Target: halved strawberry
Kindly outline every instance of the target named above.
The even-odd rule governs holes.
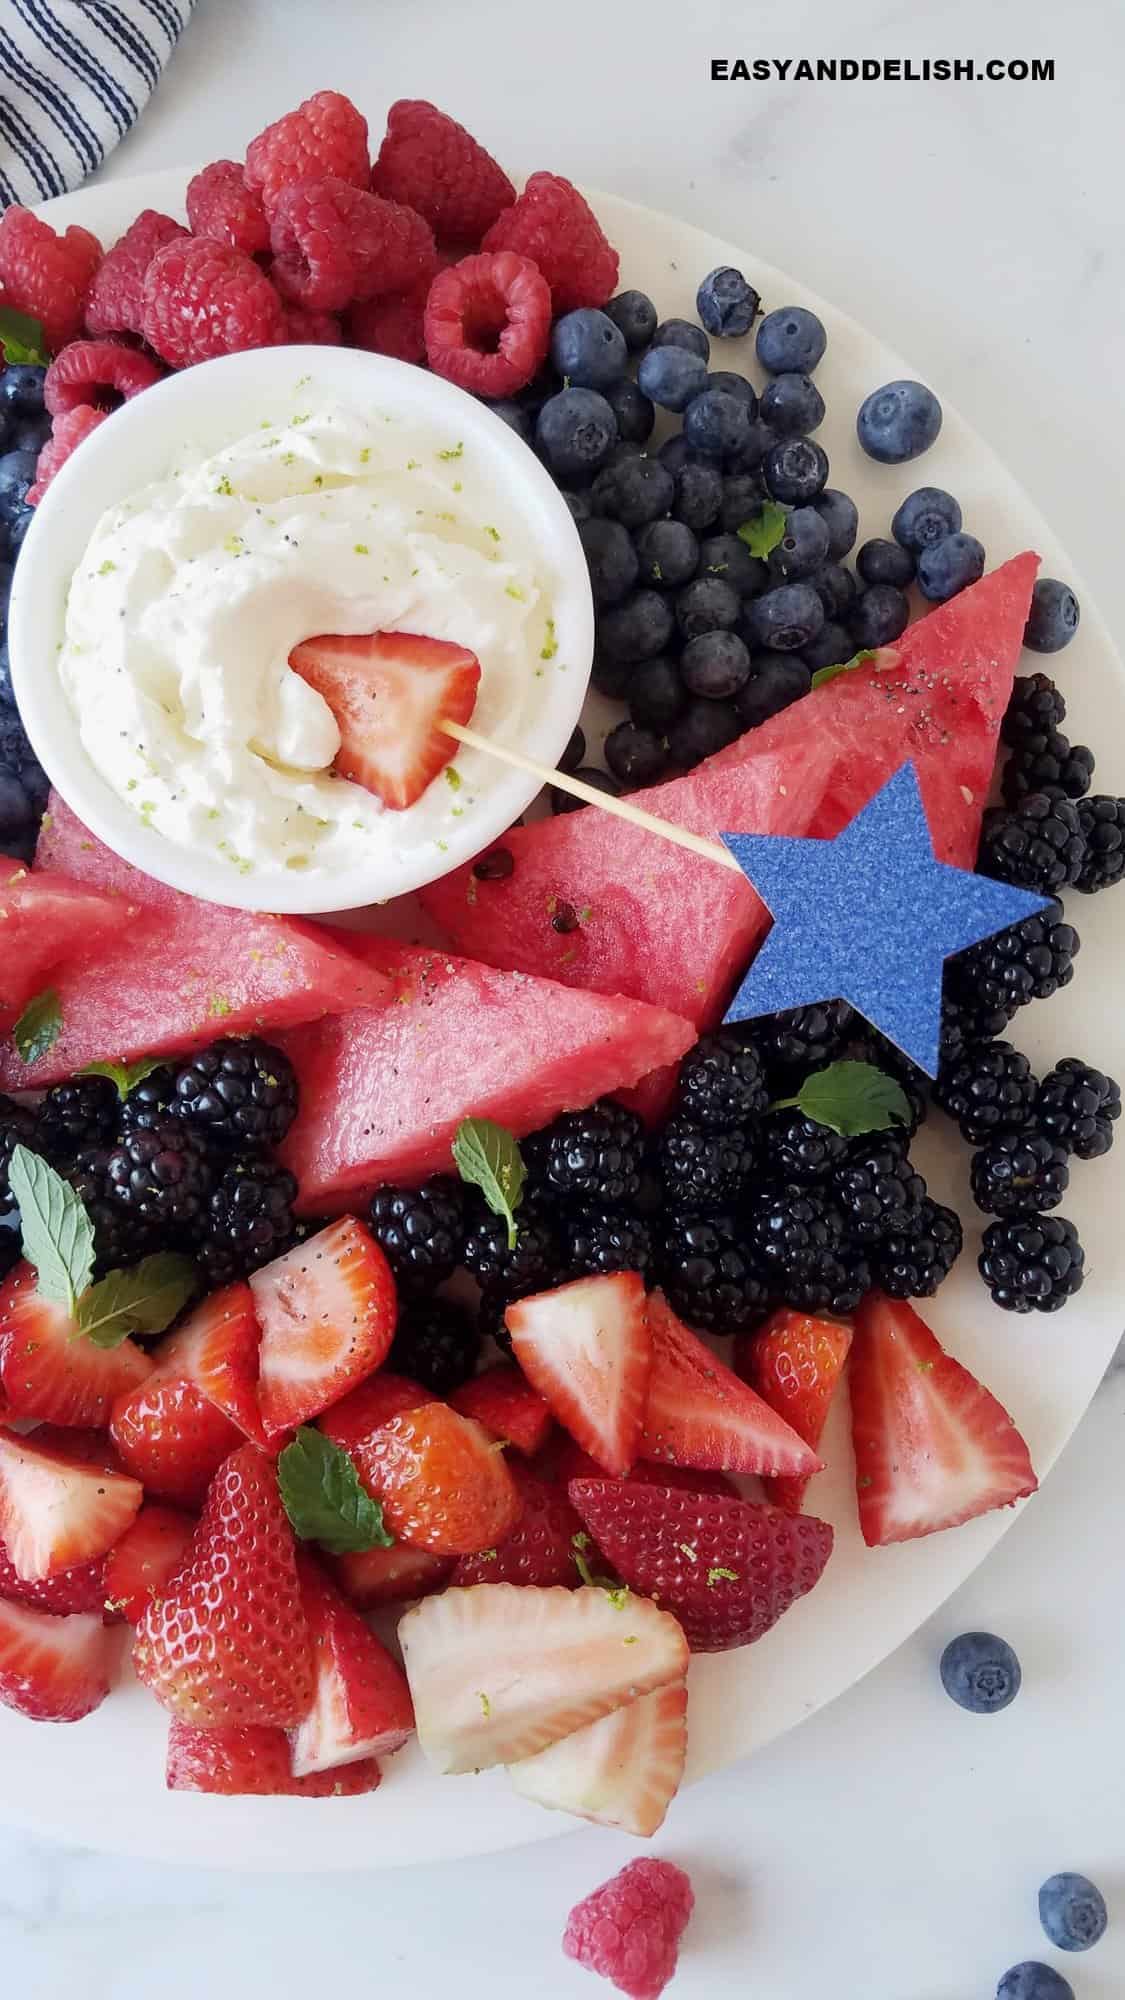
[[[414,803],[457,753],[458,744],[439,727],[444,719],[467,725],[473,713],[480,681],[480,665],[476,655],[460,645],[405,632],[378,632],[367,635],[322,635],[302,641],[289,655],[289,665],[324,698],[338,725],[341,739],[333,770],[376,794],[389,808],[402,809]]]
[[[101,1612],[104,1605],[104,1575],[107,1558],[101,1557],[34,1582],[27,1581],[19,1577],[2,1541],[0,1541],[0,1599],[31,1606],[60,1615]]]
[[[532,1456],[542,1449],[553,1427],[553,1418],[547,1402],[527,1380],[520,1369],[510,1364],[502,1363],[486,1370],[457,1389],[449,1399],[453,1408],[480,1423],[497,1438],[509,1443],[526,1456]]]
[[[123,1463],[141,1481],[147,1493],[190,1510],[201,1506],[218,1468],[243,1441],[243,1433],[217,1408],[194,1382],[179,1379],[148,1381],[113,1404],[109,1431]]]
[[[157,1378],[162,1381],[180,1379],[189,1381],[247,1437],[261,1445],[265,1442],[257,1396],[260,1339],[252,1294],[247,1283],[239,1281],[212,1294],[195,1307],[183,1325],[151,1351]]]
[[[818,1449],[832,1399],[841,1378],[852,1340],[851,1322],[804,1313],[781,1306],[755,1335],[741,1336],[735,1344],[735,1367],[739,1375],[750,1383],[768,1406],[780,1414],[812,1450]],[[808,1477],[782,1475],[765,1480],[767,1497],[790,1513],[800,1513],[809,1481]]]
[[[444,1587],[454,1567],[454,1558],[441,1556],[397,1542],[388,1549],[376,1548],[332,1559],[332,1570],[343,1593],[351,1603],[364,1610],[416,1600]]]
[[[964,1367],[943,1350],[932,1331],[910,1305],[871,1292],[860,1305],[849,1377],[860,1526],[867,1546],[881,1546],[952,1527],[1034,1493],[1038,1484],[1025,1442],[999,1401]]]
[[[464,1555],[495,1546],[509,1534],[519,1517],[521,1502],[501,1448],[480,1426],[439,1402],[403,1413],[376,1429],[352,1454],[363,1485],[381,1502],[386,1526],[396,1538],[437,1555]]]
[[[64,1307],[41,1298],[36,1289],[36,1273],[30,1264],[19,1264],[0,1288],[0,1384],[11,1416],[42,1419],[66,1426],[105,1426],[113,1400],[144,1382],[154,1367],[149,1357],[128,1338],[112,1349],[101,1349],[82,1336]]]
[[[653,1690],[534,1755],[508,1766],[509,1777],[517,1793],[549,1808],[563,1811],[646,1838],[657,1832],[683,1777],[687,1745],[687,1687],[682,1682]]]
[[[0,1701],[32,1721],[77,1722],[97,1708],[109,1693],[114,1659],[114,1636],[97,1615],[56,1616],[46,1611],[0,1600]]]
[[[504,1584],[450,1590],[409,1610],[398,1628],[422,1749],[438,1772],[464,1772],[524,1758],[658,1686],[682,1681],[687,1669],[687,1644],[675,1618],[645,1599],[598,1588],[527,1588]]]
[[[802,1439],[677,1318],[660,1291],[653,1291],[647,1305],[654,1356],[639,1451],[646,1460],[742,1474],[812,1474],[822,1463]]]
[[[312,1637],[316,1680],[312,1707],[291,1736],[293,1776],[303,1777],[368,1758],[393,1754],[414,1731],[414,1719],[408,1684],[399,1665],[330,1582],[313,1558],[303,1553],[298,1558],[302,1604]]]
[[[505,1318],[518,1364],[567,1430],[607,1471],[626,1472],[638,1454],[652,1355],[643,1281],[634,1271],[578,1279],[553,1290],[521,1299],[508,1307]]]
[[[137,1480],[64,1453],[34,1437],[0,1430],[0,1534],[18,1577],[32,1583],[104,1556],[125,1531],[140,1507],[144,1491]]]
[[[562,1488],[545,1483],[517,1462],[510,1467],[523,1506],[514,1529],[494,1547],[458,1559],[451,1582],[457,1587],[505,1582],[524,1585],[577,1587],[582,1579],[576,1562],[575,1535],[581,1533],[583,1524]]]
[[[261,1332],[259,1404],[267,1438],[272,1440],[317,1416],[381,1365],[392,1343],[397,1311],[394,1281],[386,1257],[367,1229],[352,1217],[343,1217],[252,1275],[250,1283]]]
[[[123,1617],[129,1624],[138,1624],[148,1605],[178,1567],[197,1524],[190,1515],[154,1502],[145,1502],[135,1520],[105,1561],[102,1596],[106,1609]]]
[[[343,1397],[317,1419],[317,1428],[348,1452],[366,1441],[374,1430],[404,1412],[431,1404],[439,1400],[432,1392],[407,1378],[381,1369]]]
[[[169,1731],[166,1768],[167,1789],[231,1796],[295,1796],[317,1798],[353,1796],[372,1792],[380,1783],[380,1772],[373,1760],[352,1763],[340,1769],[296,1778],[291,1769],[289,1738],[281,1728],[260,1726],[195,1727],[174,1718]]]

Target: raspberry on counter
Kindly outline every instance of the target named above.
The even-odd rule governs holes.
[[[475,247],[502,212],[517,200],[514,186],[499,164],[460,124],[425,100],[400,100],[390,107],[388,128],[372,170],[371,185],[376,193],[413,208],[427,220],[440,241]]]

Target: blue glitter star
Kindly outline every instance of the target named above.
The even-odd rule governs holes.
[[[936,861],[913,764],[906,763],[833,840],[725,833],[722,839],[772,913],[775,922],[724,1018],[730,1023],[835,998],[844,999],[931,1077],[938,1067],[944,959],[1048,906],[1045,898]]]

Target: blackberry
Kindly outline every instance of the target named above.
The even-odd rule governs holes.
[[[66,1178],[85,1206],[93,1228],[96,1265],[98,1275],[138,1262],[158,1246],[154,1232],[132,1209],[114,1199],[107,1176],[110,1148],[103,1147],[84,1150],[67,1170]]]
[[[377,1189],[370,1206],[370,1229],[387,1257],[397,1282],[408,1289],[435,1287],[449,1277],[462,1259],[464,1228],[464,1195],[461,1183],[445,1177],[433,1177],[417,1189],[387,1185]]]
[[[781,1281],[781,1302],[800,1312],[846,1317],[855,1310],[873,1283],[871,1267],[865,1255],[853,1246],[844,1243],[836,1250],[826,1249],[817,1253],[800,1266],[783,1274]]]
[[[1045,1133],[1026,1128],[1020,1131],[1001,1133],[972,1157],[970,1176],[973,1199],[982,1211],[1003,1217],[1051,1211],[1058,1206],[1070,1182],[1066,1150]]]
[[[44,1155],[56,1165],[64,1165],[84,1150],[111,1142],[117,1133],[122,1104],[116,1086],[110,1078],[98,1075],[80,1075],[53,1087],[47,1093],[38,1109],[38,1144]]]
[[[668,1204],[678,1212],[706,1212],[738,1204],[755,1165],[755,1150],[745,1131],[708,1132],[684,1117],[672,1118],[662,1133],[658,1150],[658,1164],[663,1176]]]
[[[12,1211],[16,1205],[9,1189],[8,1170],[12,1154],[18,1144],[35,1151],[38,1143],[37,1119],[34,1113],[5,1095],[0,1093],[0,1216]]]
[[[854,1309],[871,1284],[871,1271],[863,1254],[845,1241],[841,1214],[822,1189],[783,1184],[765,1190],[756,1198],[751,1226],[752,1237],[767,1271],[771,1292],[784,1302],[802,1311],[848,1313]]]
[[[180,1118],[200,1132],[209,1146],[231,1149],[278,1146],[296,1117],[298,1098],[297,1079],[287,1056],[279,1049],[253,1036],[243,1039],[223,1038],[201,1051],[175,1071],[174,1108]]]
[[[872,1134],[858,1140],[848,1160],[834,1173],[832,1185],[843,1212],[845,1229],[852,1241],[872,1244],[892,1235],[908,1235],[917,1228],[927,1187],[921,1176],[912,1168],[903,1139],[884,1134]]]
[[[1084,1252],[1073,1223],[1058,1215],[1033,1214],[993,1222],[984,1232],[978,1268],[996,1306],[1019,1313],[1033,1311],[1052,1312],[1058,1310],[1080,1289],[1084,1279]]]
[[[1014,681],[1010,698],[1001,726],[1001,740],[1013,750],[1024,750],[1060,729],[1066,715],[1066,703],[1061,691],[1049,676],[1040,671],[1027,676],[1017,677]]]
[[[949,961],[946,970],[946,995],[953,1001],[987,1014],[991,1010],[1007,1012],[1008,1017],[1031,1000],[1049,998],[1073,979],[1073,962],[1080,948],[1080,939],[1074,927],[1064,920],[1061,902],[1054,898],[1050,907],[969,948]]]
[[[1088,853],[1076,808],[1069,800],[1041,793],[1029,793],[1016,809],[992,808],[985,812],[978,866],[982,872],[1000,880],[1048,895],[1078,880]]]
[[[658,1272],[672,1308],[694,1327],[726,1335],[751,1330],[765,1318],[770,1302],[769,1287],[752,1250],[730,1216],[672,1216],[657,1250]]]
[[[640,1117],[610,1099],[601,1099],[587,1109],[565,1113],[524,1142],[523,1153],[528,1173],[543,1193],[559,1198],[616,1204],[630,1202],[638,1190],[644,1147],[644,1132]]]
[[[1077,800],[1089,792],[1095,765],[1094,752],[1084,745],[1074,746],[1062,732],[1053,731],[1043,739],[1042,746],[1012,754],[1006,762],[1002,777],[1002,796],[1009,806],[1016,807],[1027,794],[1041,792]]]
[[[610,1208],[579,1209],[567,1216],[564,1225],[564,1250],[567,1277],[605,1274],[633,1269],[647,1275],[653,1257],[652,1233],[648,1220],[634,1213]]]
[[[1078,809],[1079,824],[1085,845],[1083,858],[1075,878],[1075,886],[1083,893],[1094,893],[1119,882],[1125,872],[1125,799],[1096,795],[1084,799]]]
[[[1027,1058],[1006,1041],[970,1043],[956,1062],[941,1067],[933,1091],[934,1100],[957,1124],[963,1138],[972,1146],[981,1146],[1000,1131],[1015,1130],[1026,1124],[1035,1102],[1038,1085]]]
[[[732,1128],[763,1114],[771,1100],[758,1050],[737,1031],[723,1028],[701,1038],[682,1060],[679,1071],[679,1104],[686,1117],[704,1129],[720,1131]]]
[[[1113,1127],[1121,1112],[1121,1088],[1114,1079],[1073,1057],[1061,1060],[1042,1080],[1035,1103],[1034,1122],[1037,1128],[1070,1153],[1085,1161],[1107,1154],[1113,1142]]]
[[[400,1313],[387,1365],[393,1370],[409,1377],[443,1398],[447,1396],[476,1374],[483,1336],[471,1313],[451,1300],[435,1298],[407,1300]]]
[[[957,1213],[927,1196],[921,1204],[917,1229],[907,1234],[891,1234],[873,1248],[872,1261],[874,1280],[881,1290],[892,1298],[932,1297],[951,1270],[963,1247],[963,1229]]]
[[[128,1091],[121,1109],[121,1122],[124,1130],[147,1129],[163,1122],[173,1114],[176,1099],[175,1086],[176,1070],[172,1064],[162,1064],[150,1072]]]
[[[208,1202],[205,1237],[195,1254],[211,1286],[227,1285],[255,1271],[288,1248],[294,1233],[293,1205],[297,1195],[297,1181],[291,1173],[265,1157],[248,1155],[232,1159],[221,1173]]]
[[[805,1186],[821,1181],[847,1157],[851,1141],[832,1129],[795,1110],[773,1114],[764,1124],[765,1163],[771,1176],[781,1181]]]
[[[206,1232],[208,1205],[215,1177],[199,1134],[177,1118],[167,1117],[148,1126],[127,1129],[107,1157],[106,1180],[111,1197],[144,1223],[183,1240],[194,1240]]]
[[[493,1213],[479,1197],[467,1208],[461,1261],[485,1290],[505,1290],[510,1296],[549,1288],[558,1282],[562,1266],[561,1237],[553,1210],[525,1198],[515,1215],[517,1238],[515,1248],[508,1248],[508,1229],[505,1219]]]
[[[796,1075],[801,1081],[809,1071],[822,1067],[836,1058],[854,1022],[854,1013],[846,1002],[836,1000],[805,1006],[775,1014],[754,1025],[754,1040],[772,1081],[784,1081]]]

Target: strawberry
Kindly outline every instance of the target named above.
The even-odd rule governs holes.
[[[152,1597],[159,1592],[178,1567],[197,1525],[189,1515],[157,1503],[145,1502],[133,1523],[105,1561],[103,1587],[104,1608],[122,1616],[129,1624],[138,1625]]]
[[[239,1281],[211,1294],[196,1307],[180,1327],[151,1351],[160,1381],[182,1379],[191,1383],[250,1440],[263,1445],[265,1441],[257,1398],[259,1335],[253,1296],[247,1283]]]
[[[649,1298],[648,1313],[653,1345],[653,1362],[640,1447],[641,1456],[652,1461],[747,1474],[807,1474],[820,1470],[820,1461],[799,1436],[722,1362],[702,1340],[679,1320],[658,1290]]]
[[[510,1468],[522,1502],[522,1512],[513,1530],[494,1548],[459,1558],[451,1579],[455,1586],[466,1587],[479,1583],[507,1583],[542,1586],[559,1585],[575,1588],[581,1580],[575,1557],[574,1535],[581,1533],[582,1523],[562,1489],[547,1484],[517,1463]]]
[[[332,1559],[332,1569],[341,1590],[351,1603],[364,1610],[415,1600],[444,1587],[453,1569],[453,1558],[438,1556],[396,1541],[391,1548],[377,1548]]]
[[[83,1613],[101,1613],[105,1599],[104,1576],[107,1558],[101,1557],[34,1582],[28,1582],[19,1577],[2,1542],[0,1542],[0,1599],[31,1606],[60,1615]]]
[[[409,1610],[400,1623],[399,1634],[422,1747],[432,1765],[443,1774],[468,1771],[525,1758],[656,1687],[682,1681],[687,1669],[687,1646],[676,1620],[650,1601],[589,1586],[578,1590],[525,1588],[502,1584],[448,1591]]]
[[[18,1578],[32,1583],[104,1556],[125,1531],[140,1508],[143,1492],[139,1481],[40,1443],[36,1435],[18,1436],[10,1431],[0,1431],[0,1534]]]
[[[496,1437],[512,1445],[525,1456],[532,1456],[542,1449],[553,1426],[551,1411],[546,1401],[526,1380],[519,1368],[502,1363],[486,1370],[460,1387],[450,1398],[451,1406],[462,1414],[479,1422]]]
[[[382,1504],[385,1525],[396,1538],[438,1555],[464,1555],[497,1545],[510,1533],[520,1513],[520,1498],[500,1448],[480,1426],[439,1402],[399,1415],[377,1429],[352,1455],[363,1484]]]
[[[687,1744],[687,1688],[683,1682],[655,1689],[530,1757],[509,1765],[508,1774],[515,1791],[537,1803],[645,1838],[657,1832],[683,1777]]]
[[[409,1691],[402,1669],[330,1582],[311,1556],[297,1556],[302,1604],[312,1637],[316,1680],[312,1707],[292,1735],[292,1771],[298,1779],[367,1758],[392,1754],[413,1734],[414,1720]]]
[[[716,1494],[740,1498],[737,1486],[724,1473],[668,1464],[658,1465],[639,1458],[626,1476],[633,1483],[651,1484],[699,1494]],[[568,1438],[554,1460],[551,1476],[560,1484],[569,1485],[570,1480],[587,1478],[604,1479],[607,1475],[594,1459]]]
[[[317,1419],[317,1428],[345,1450],[350,1452],[368,1439],[373,1431],[403,1412],[425,1406],[438,1400],[431,1391],[405,1377],[381,1369],[343,1397]]]
[[[605,1470],[626,1473],[638,1454],[651,1361],[651,1338],[647,1323],[643,1279],[633,1271],[584,1278],[520,1300],[509,1306],[505,1316],[517,1362],[572,1436]]]
[[[259,1404],[266,1435],[271,1441],[321,1413],[381,1365],[392,1342],[397,1309],[394,1281],[384,1254],[363,1224],[346,1216],[251,1275],[250,1284],[261,1330]]]
[[[289,665],[325,699],[339,727],[341,742],[332,768],[341,776],[362,785],[393,809],[404,809],[414,803],[457,753],[457,742],[440,727],[444,719],[467,725],[472,715],[481,678],[478,657],[460,645],[409,633],[375,633],[367,635],[322,635],[300,642],[289,655]]]
[[[735,1345],[735,1369],[814,1451],[819,1447],[831,1401],[842,1374],[852,1340],[851,1323],[780,1307],[755,1335],[739,1337]],[[765,1480],[767,1497],[790,1513],[800,1513],[809,1481],[806,1475],[781,1475]]]
[[[860,1527],[867,1546],[882,1546],[951,1527],[1032,1494],[1038,1485],[1026,1444],[1006,1411],[984,1386],[942,1349],[932,1331],[909,1304],[871,1292],[859,1307],[850,1374],[852,1421]]]
[[[33,1721],[77,1722],[97,1708],[110,1691],[114,1640],[97,1615],[55,1616],[46,1611],[0,1600],[0,1701]]]
[[[112,1349],[101,1349],[82,1336],[64,1307],[41,1298],[36,1289],[36,1273],[28,1263],[20,1263],[0,1287],[0,1385],[12,1416],[42,1419],[67,1426],[105,1426],[114,1399],[141,1384],[153,1370],[149,1357],[128,1338]]]
[[[251,1445],[245,1443],[228,1459],[213,1480],[202,1515],[182,1561],[163,1594],[153,1599],[137,1627],[133,1656],[138,1678],[176,1715],[204,1729],[251,1724],[284,1728],[300,1723],[312,1703],[314,1680],[311,1638],[301,1604],[293,1535],[279,1495],[275,1463]]]
[[[142,1483],[149,1494],[190,1510],[201,1506],[218,1468],[243,1441],[242,1432],[190,1381],[175,1379],[149,1382],[118,1399],[111,1410],[110,1434],[124,1464]]]
[[[657,1599],[677,1616],[694,1652],[719,1651],[754,1642],[820,1579],[833,1545],[833,1528],[810,1516],[791,1517],[747,1500],[692,1496],[676,1489],[600,1479],[571,1482],[570,1498],[608,1560],[633,1589]]]
[[[173,1718],[169,1732],[166,1768],[167,1789],[232,1796],[296,1796],[318,1798],[353,1796],[374,1791],[380,1782],[379,1768],[372,1760],[352,1763],[343,1768],[298,1778],[292,1774],[289,1739],[281,1728],[260,1726],[231,1726],[202,1729]]]

